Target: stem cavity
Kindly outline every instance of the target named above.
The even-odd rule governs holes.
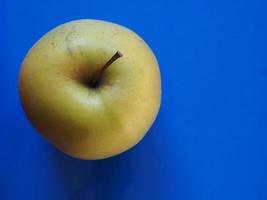
[[[119,58],[123,56],[123,54],[119,51],[118,51],[103,65],[104,66],[100,68],[100,70],[95,73],[92,78],[90,82],[90,86],[92,87],[96,87],[98,86],[102,75],[105,70],[114,62]]]

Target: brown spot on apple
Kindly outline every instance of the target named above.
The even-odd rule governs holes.
[[[113,38],[119,34],[119,31],[116,32],[111,35],[111,38]]]
[[[53,41],[52,40],[51,45],[54,47],[56,47],[56,43]]]

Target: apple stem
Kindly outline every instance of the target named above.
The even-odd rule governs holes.
[[[123,56],[123,54],[119,51],[118,51],[102,66],[104,67],[101,67],[99,71],[98,70],[92,78],[90,82],[90,84],[92,87],[96,87],[98,85],[103,72],[115,61],[119,58]]]

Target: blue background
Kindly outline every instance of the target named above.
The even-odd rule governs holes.
[[[155,200],[267,200],[267,21],[267,1],[253,0],[197,1],[189,0],[167,1],[121,0],[111,1],[83,0],[67,1],[49,0],[45,1],[15,0],[2,0],[0,4],[0,88],[1,92],[0,107],[0,200],[9,200]],[[28,49],[44,34],[52,28],[67,21],[80,18],[92,18],[108,20],[131,28],[144,38],[154,51],[159,61],[162,75],[163,96],[161,109],[157,119],[144,140],[132,149],[116,157],[98,161],[84,161],[72,158],[58,151],[37,134],[25,117],[20,104],[17,89],[18,75],[21,63]]]

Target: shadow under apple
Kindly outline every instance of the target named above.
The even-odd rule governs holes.
[[[123,194],[131,185],[131,181],[133,174],[133,168],[134,166],[132,156],[132,150],[129,151],[117,156],[106,159],[100,160],[90,161],[75,159],[56,150],[55,149],[53,158],[55,162],[55,166],[57,169],[66,193],[67,199],[73,200],[82,199],[95,199],[93,200],[111,199],[115,196],[123,196]]]

